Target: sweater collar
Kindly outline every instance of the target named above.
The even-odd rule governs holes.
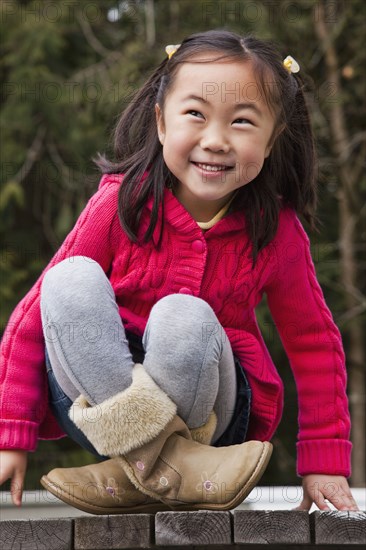
[[[164,222],[167,223],[179,233],[193,239],[203,237],[207,240],[219,236],[226,236],[231,233],[238,231],[244,231],[245,225],[244,213],[240,212],[233,212],[228,214],[220,220],[210,229],[203,231],[189,213],[173,194],[169,188],[164,188]],[[158,222],[156,225],[153,237],[155,243],[159,237],[162,218],[162,207],[159,210]],[[153,198],[151,195],[146,204],[146,209],[151,214],[153,203]],[[145,226],[142,231],[146,231],[149,221],[146,217],[143,217],[143,225]]]

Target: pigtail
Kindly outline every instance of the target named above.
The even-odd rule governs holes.
[[[278,137],[275,143],[271,154],[270,171],[272,176],[276,182],[276,186],[284,204],[293,207],[299,215],[303,215],[313,231],[315,229],[317,220],[315,214],[317,203],[316,172],[316,154],[312,127],[304,91],[304,82],[299,76],[289,75],[290,87],[295,82],[297,86],[290,105],[285,111],[285,127],[283,131]]]
[[[112,162],[100,155],[95,161],[103,173],[124,173],[123,185],[120,186],[118,198],[118,210],[120,222],[122,227],[130,239],[135,242],[138,240],[137,233],[144,206],[151,193],[154,199],[150,222],[143,240],[148,241],[152,236],[158,217],[159,207],[163,205],[164,188],[170,181],[161,152],[161,145],[158,137],[155,116],[155,104],[167,62],[164,60],[135,95],[121,116],[114,130],[114,151],[117,162]]]

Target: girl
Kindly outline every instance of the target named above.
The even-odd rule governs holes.
[[[297,473],[302,476],[304,495],[299,508],[308,510],[314,501],[321,510],[327,510],[326,498],[340,510],[358,510],[346,480],[350,473],[350,421],[346,392],[346,372],[340,334],[324,301],[310,255],[308,239],[297,215],[301,213],[314,228],[316,201],[313,140],[297,64],[292,58],[282,59],[273,47],[253,37],[242,37],[229,31],[215,30],[186,37],[181,45],[166,48],[168,55],[143,86],[119,120],[115,134],[115,164],[99,156],[98,163],[105,175],[68,238],[10,318],[1,349],[2,371],[1,481],[12,478],[14,503],[20,504],[27,452],[35,449],[37,438],[55,438],[67,433],[82,445],[106,460],[88,467],[54,470],[42,478],[43,485],[70,504],[98,514],[173,507],[227,509],[240,503],[264,470],[271,452],[270,440],[281,420],[284,389],[257,326],[254,310],[265,293],[296,379],[299,404]],[[44,363],[47,368],[50,403],[48,407]]]

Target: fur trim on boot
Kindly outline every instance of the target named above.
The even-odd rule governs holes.
[[[168,423],[172,420],[176,413],[176,405],[160,388],[154,381],[141,364],[136,364],[133,369],[131,385],[127,389],[97,405],[91,406],[81,394],[73,404],[69,412],[69,417],[84,434],[93,445],[99,454],[112,457],[125,454],[151,441],[159,435]]]

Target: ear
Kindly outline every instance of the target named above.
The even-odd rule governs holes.
[[[156,103],[155,106],[156,121],[157,127],[158,136],[159,140],[162,145],[164,144],[165,136],[165,126],[164,122],[163,113],[158,103]]]

